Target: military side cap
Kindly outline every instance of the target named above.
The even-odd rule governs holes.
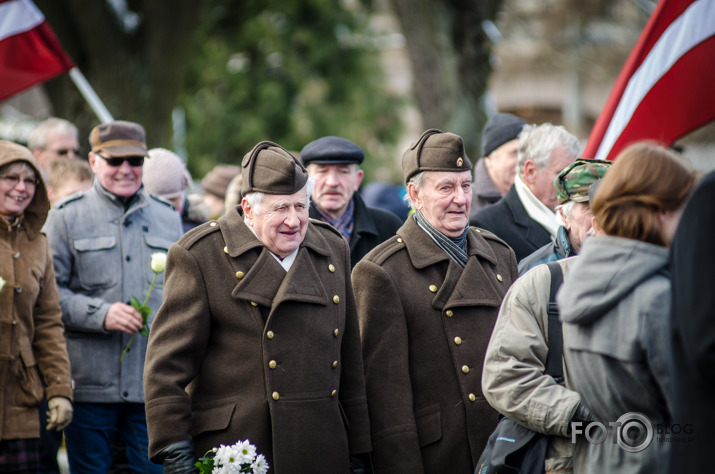
[[[147,156],[147,148],[144,128],[140,125],[135,123],[124,121],[114,121],[107,123],[98,125],[91,131],[89,139],[92,148],[92,152],[97,153],[103,152],[110,156],[118,157],[135,156]]]
[[[506,143],[517,138],[522,130],[526,122],[522,119],[512,114],[506,113],[497,113],[488,119],[482,131],[481,141],[482,149],[482,156],[485,157],[491,154],[492,152]]]
[[[589,189],[594,182],[603,178],[612,163],[611,161],[579,158],[559,173],[554,183],[559,204],[563,204],[570,200],[576,202],[585,202],[589,201]]]
[[[465,152],[463,140],[460,136],[449,132],[443,132],[437,129],[428,129],[421,136],[402,156],[402,165],[405,182],[409,182],[410,178],[421,171],[446,171],[451,172],[468,171],[472,169],[472,165]]]
[[[364,159],[364,152],[358,145],[344,138],[333,136],[327,136],[315,140],[307,144],[300,152],[300,157],[304,165],[311,163],[328,164],[360,164]]]
[[[304,187],[308,179],[308,175],[304,166],[289,152],[279,145],[269,141],[261,141],[251,151],[242,158],[242,185],[241,192],[243,197],[251,192],[260,192],[268,194],[274,194],[288,195],[296,193]]]

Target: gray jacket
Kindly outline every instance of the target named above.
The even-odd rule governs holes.
[[[110,305],[116,302],[130,303],[132,295],[143,301],[154,275],[150,267],[150,254],[157,252],[167,252],[170,245],[179,239],[182,233],[180,216],[169,204],[140,190],[125,207],[123,202],[100,186],[96,179],[90,191],[72,196],[51,210],[44,228],[49,240],[55,268],[75,389],[75,401],[100,403],[113,402],[144,402],[142,379],[147,338],[138,334],[123,362],[119,362],[120,354],[132,335],[117,331],[104,330],[104,320]],[[148,304],[156,313],[162,301],[163,274],[159,274]]]
[[[601,444],[589,444],[587,472],[650,473],[667,472],[670,443],[664,442],[657,433],[657,424],[667,424],[670,420],[670,401],[672,369],[669,315],[671,304],[670,279],[667,271],[669,253],[667,248],[634,240],[609,236],[597,236],[587,240],[580,255],[572,266],[570,273],[579,277],[566,279],[557,297],[563,323],[565,357],[570,363],[571,382],[596,419],[606,426],[631,412],[638,412],[649,418],[653,425],[654,438],[646,449],[631,454],[616,444],[613,430],[609,434],[610,438]],[[631,422],[630,414],[620,422]]]

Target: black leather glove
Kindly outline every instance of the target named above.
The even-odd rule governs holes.
[[[193,444],[191,441],[185,440],[167,446],[157,453],[156,460],[163,464],[163,470],[164,474],[195,474],[199,470],[194,465],[197,461],[195,458]]]
[[[581,423],[587,424],[595,420],[589,409],[581,402],[578,405],[572,418],[572,421],[583,422]]]

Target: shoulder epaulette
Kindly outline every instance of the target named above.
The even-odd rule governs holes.
[[[85,194],[85,192],[80,192],[71,195],[60,200],[56,202],[53,206],[55,208],[59,209],[64,207],[68,204],[79,200],[83,198]]]
[[[477,234],[477,235],[482,237],[487,240],[491,240],[499,243],[505,246],[509,246],[506,242],[490,231],[485,229],[473,226],[470,226],[470,229],[473,229]]]
[[[383,264],[388,258],[406,247],[403,238],[398,235],[394,235],[370,251],[364,258],[378,265]]]
[[[199,225],[191,229],[184,234],[177,243],[188,249],[197,242],[203,238],[221,229],[216,220],[213,220]]]

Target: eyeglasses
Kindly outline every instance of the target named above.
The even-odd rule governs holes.
[[[100,154],[96,154],[100,157],[106,161],[109,166],[114,167],[120,167],[124,161],[128,162],[130,166],[134,167],[138,167],[142,166],[144,162],[144,156],[124,157],[106,157]]]
[[[3,180],[11,189],[18,185],[21,180],[27,188],[33,188],[37,186],[38,182],[37,178],[29,178],[31,177],[22,178],[17,175],[0,175],[0,180]]]
[[[60,149],[53,150],[49,149],[45,149],[45,152],[46,151],[57,154],[57,155],[62,156],[68,155],[71,153],[76,156],[80,156],[80,149],[76,148],[62,148]]]

